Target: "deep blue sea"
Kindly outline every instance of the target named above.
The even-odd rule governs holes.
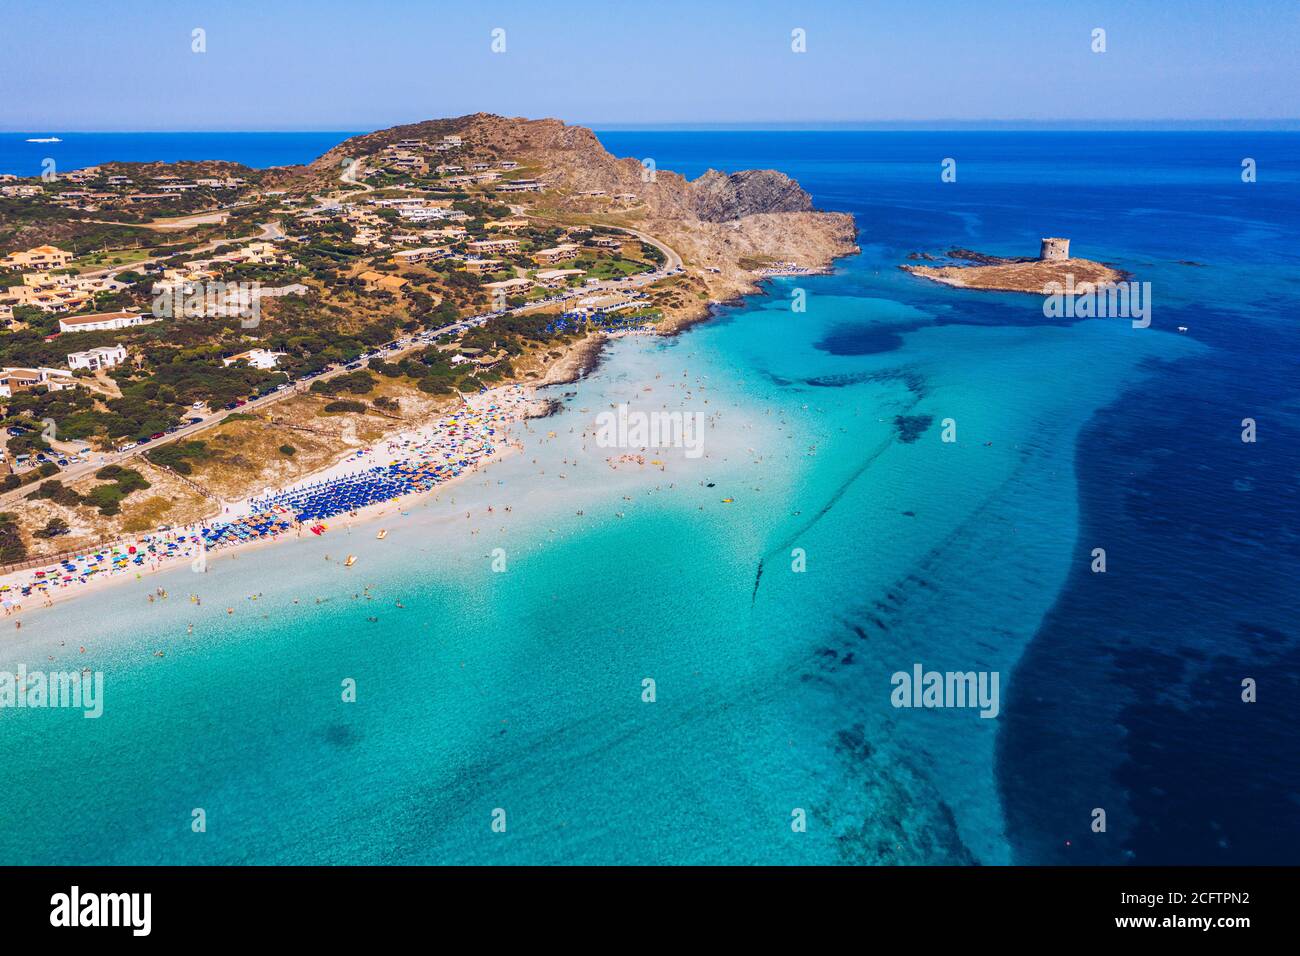
[[[0,666],[92,667],[106,672],[105,716],[93,721],[65,711],[0,711],[0,863],[301,862],[1300,863],[1300,743],[1293,722],[1300,685],[1300,254],[1300,133],[603,132],[608,149],[687,174],[766,166],[794,176],[823,208],[855,215],[862,249],[829,276],[785,279],[674,339],[621,339],[584,381],[552,390],[562,409],[520,432],[526,450],[390,520],[382,542],[369,524],[216,561],[202,578],[182,569],[32,615],[0,647]],[[910,253],[962,248],[1027,256],[1050,234],[1151,284],[1151,327],[1119,319],[1047,319],[1038,297],[948,289],[900,272]],[[214,141],[87,134],[74,162],[210,156],[260,164],[310,161],[344,135],[213,134]],[[590,437],[596,413],[620,401],[645,409],[702,410],[710,422],[702,459],[665,452],[662,466],[610,466]],[[924,668],[999,673],[1001,712],[893,707],[891,674]],[[1242,159],[1256,160],[1258,181],[1242,182]],[[956,159],[956,182],[939,179],[946,158]],[[356,703],[340,700],[346,679],[357,680]],[[1241,441],[1245,418],[1255,420],[1257,441]],[[172,597],[145,601],[160,583]],[[499,547],[509,570],[491,571]]]
[[[100,133],[40,131],[22,133],[0,132],[0,173],[28,177],[41,175],[45,158],[55,159],[55,170],[65,171],[106,162],[169,162],[203,160],[235,161],[254,168],[307,163],[356,133],[320,131],[286,133],[264,132]],[[58,138],[58,143],[31,142],[27,140]]]

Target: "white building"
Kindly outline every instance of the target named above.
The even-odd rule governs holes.
[[[122,311],[109,313],[97,313],[60,319],[60,330],[65,333],[88,331],[119,330],[125,328],[153,323],[160,319],[138,313]]]
[[[63,370],[39,367],[35,368],[0,368],[0,397],[11,398],[15,392],[28,390],[44,384],[50,392],[76,387],[78,383]]]
[[[119,344],[113,347],[102,347],[68,354],[67,361],[70,369],[88,369],[92,371],[117,366],[127,359],[127,350]]]
[[[538,271],[535,276],[536,281],[547,288],[555,288],[565,285],[569,279],[585,274],[583,269],[555,269]]]
[[[441,208],[431,208],[415,206],[406,206],[399,209],[399,215],[404,219],[411,222],[420,222],[445,219],[449,217],[448,210]]]
[[[279,358],[286,354],[273,352],[262,348],[257,348],[223,359],[223,365],[227,367],[240,361],[244,361],[251,367],[263,370],[269,370],[275,368]]]

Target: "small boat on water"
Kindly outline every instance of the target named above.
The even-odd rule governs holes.
[[[57,137],[48,137],[46,138],[28,138],[25,142],[34,143],[58,143],[63,141]]]
[[[734,503],[734,498],[724,498],[723,500],[722,498],[722,503]]]
[[[345,567],[352,567],[355,563],[357,559],[355,555],[349,555],[345,562]]]
[[[377,540],[382,540],[386,538],[387,534],[386,529],[380,529],[376,536]]]

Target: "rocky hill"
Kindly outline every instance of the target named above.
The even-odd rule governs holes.
[[[750,170],[729,175],[714,170],[710,170],[689,184],[694,200],[694,213],[699,219],[712,222],[724,222],[762,213],[811,211],[812,207],[811,197],[798,184],[783,173],[770,170]]]
[[[531,120],[480,113],[467,116],[404,125],[349,139],[292,176],[324,185],[338,180],[340,170],[353,160],[367,158],[405,139],[439,143],[444,136],[459,136],[463,145],[460,155],[483,160],[511,160],[520,164],[519,174],[540,180],[548,189],[528,213],[585,218],[633,227],[668,244],[682,257],[689,281],[677,318],[688,321],[707,314],[707,303],[757,291],[760,279],[755,265],[790,263],[812,270],[826,269],[834,258],[856,252],[854,219],[846,214],[814,211],[810,195],[788,176],[775,170],[749,170],[730,173],[710,170],[694,180],[656,166],[651,158],[614,158],[591,130],[554,119]]]
[[[462,117],[404,125],[346,140],[307,167],[308,176],[336,179],[339,171],[351,160],[376,154],[386,147],[406,139],[436,142],[448,134],[461,137],[466,155],[497,160],[509,159],[535,170],[537,179],[566,194],[566,206],[585,207],[584,194],[634,195],[650,217],[683,217],[715,222],[735,220],[756,213],[809,211],[813,207],[809,195],[786,175],[772,170],[751,170],[730,174],[710,170],[692,182],[677,173],[652,167],[635,158],[614,158],[587,127],[569,126],[557,119],[528,120],[480,113]]]

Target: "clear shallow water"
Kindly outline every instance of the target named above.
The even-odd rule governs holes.
[[[1295,140],[1051,134],[616,134],[602,136],[615,153],[654,157],[661,168],[776,166],[801,180],[824,206],[856,214],[865,250],[831,277],[791,280],[672,341],[621,340],[590,379],[555,391],[564,409],[522,433],[529,448],[404,517],[216,562],[201,579],[184,569],[33,616],[1,646],[0,661],[104,668],[106,716],[94,722],[66,712],[0,712],[0,760],[9,784],[0,822],[0,858],[8,862],[955,862],[1295,860],[1296,766],[1288,695],[1296,689],[1296,521],[1295,255],[1264,237],[1295,233]],[[895,269],[908,252],[961,246],[1026,254],[1048,233],[1071,234],[1079,252],[1113,260],[1154,283],[1154,326],[1045,320],[1035,298],[958,292],[918,281]],[[616,401],[709,415],[703,459],[664,453],[665,469],[608,466],[583,430]],[[988,721],[967,710],[894,710],[889,675],[916,662],[938,669],[1000,671],[1003,713]],[[1221,156],[1255,155],[1276,181],[1216,186]],[[951,154],[972,174],[946,187],[922,170]],[[1249,711],[1236,697],[1243,668],[1269,689]],[[1109,549],[1108,575],[1086,573],[1094,541]],[[1114,170],[1117,154],[1154,165],[1127,179]],[[1259,417],[1262,442],[1242,446],[1239,420]],[[1087,832],[1094,806],[1108,809],[1110,833]],[[807,313],[788,310],[793,286],[809,291]],[[190,833],[192,808],[207,810],[208,833]],[[808,833],[791,832],[791,809],[807,810]],[[357,680],[357,703],[340,702],[340,681]],[[957,421],[957,443],[938,440],[943,418]],[[150,606],[143,595],[161,583],[172,597]],[[643,678],[655,678],[657,702],[641,702]],[[489,828],[496,807],[507,810],[507,833]],[[506,549],[507,572],[490,571],[495,547]],[[794,547],[806,551],[807,572],[791,573]]]

